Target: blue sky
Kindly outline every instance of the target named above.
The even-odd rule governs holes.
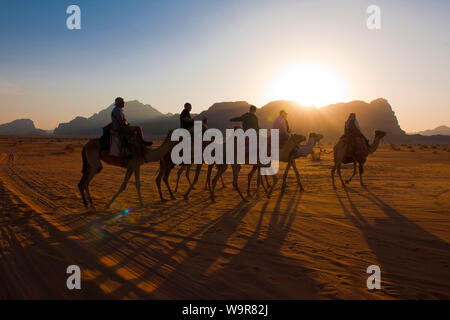
[[[387,98],[392,105],[404,130],[411,131],[425,129],[450,122],[450,82],[448,76],[450,68],[450,1],[377,1],[335,1],[327,0],[293,1],[235,0],[219,1],[212,0],[160,1],[130,0],[126,1],[0,0],[0,109],[1,123],[20,118],[32,118],[40,128],[51,129],[77,115],[89,116],[110,104],[116,96],[122,96],[127,100],[139,100],[152,105],[163,112],[178,112],[185,101],[190,101],[198,113],[215,102],[245,100],[260,106],[268,102],[267,92],[279,72],[298,62],[315,60],[336,71],[347,89],[344,100]],[[81,30],[67,30],[66,25],[66,9],[71,3],[81,7]],[[371,3],[381,7],[381,30],[368,30],[366,26],[366,9]]]

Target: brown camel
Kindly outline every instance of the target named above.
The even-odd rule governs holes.
[[[166,201],[162,194],[161,187],[161,179],[164,181],[172,199],[176,199],[172,192],[168,180],[171,171],[175,165],[172,161],[171,156],[171,152],[168,152],[160,161],[160,165],[159,172],[156,178],[156,182],[161,201]],[[191,183],[189,176],[190,168],[193,164],[181,164],[178,173],[176,189],[177,190],[180,177],[185,167],[186,169],[186,176],[190,184],[189,188],[184,195],[184,199],[188,199],[189,194],[191,190],[195,189],[195,184],[197,183],[199,175],[201,171],[203,164],[196,164],[196,169],[194,179]],[[194,158],[194,149],[192,145],[191,152],[191,162]],[[202,148],[204,149],[210,143],[203,143]],[[205,189],[206,187],[208,182],[205,182]]]
[[[172,170],[176,166],[172,161],[171,156],[171,152],[168,152],[160,161],[160,166],[158,174],[156,178],[156,182],[161,201],[166,202],[164,201],[168,201],[163,197],[161,187],[161,180],[163,180],[169,192],[171,199],[174,201],[175,197],[171,189],[169,184],[168,179]],[[186,176],[191,186],[193,182],[190,181],[189,176],[190,166],[191,168],[192,164],[181,164],[178,173],[177,182],[175,192],[177,191],[178,187],[178,183],[183,170],[186,170]],[[198,164],[195,166],[201,170],[202,164]]]
[[[340,179],[343,187],[345,188],[346,184],[350,183],[350,182],[356,173],[356,164],[359,163],[359,168],[360,182],[361,186],[365,186],[363,182],[363,178],[364,164],[368,156],[376,151],[382,138],[386,136],[386,133],[383,131],[377,130],[372,144],[365,152],[360,151],[358,157],[355,152],[347,152],[347,144],[345,139],[341,138],[335,146],[334,149],[334,165],[331,171],[332,181],[333,187],[336,188],[334,178],[335,171],[337,170]],[[354,168],[352,176],[344,183],[343,179],[341,175],[341,166],[343,162],[345,164],[353,162]]]
[[[310,133],[308,141],[305,145],[298,145],[299,151],[294,155],[289,153],[279,157],[281,162],[288,162],[284,172],[283,177],[283,181],[281,189],[283,191],[285,190],[287,177],[290,167],[292,167],[296,175],[297,181],[301,191],[304,191],[304,189],[301,182],[300,175],[296,166],[295,159],[302,157],[307,157],[312,151],[315,145],[323,138],[323,134]],[[250,193],[250,186],[253,174],[257,169],[257,165],[254,166],[248,176],[248,188],[247,192]],[[266,181],[267,185],[268,184],[267,188],[270,188],[272,192],[278,180],[277,175],[273,175],[273,183],[271,187]],[[263,188],[265,188],[264,184],[262,179],[262,184]],[[271,193],[269,191],[269,196]]]
[[[292,134],[289,138],[287,142],[281,147],[279,154],[280,161],[287,158],[293,149],[303,141],[305,141],[305,136],[297,134]],[[236,190],[243,201],[248,201],[242,194],[239,188],[238,183],[238,176],[242,165],[237,163],[236,158],[234,162],[231,166],[233,174],[233,186]],[[210,189],[211,200],[214,201],[215,193],[215,187],[218,180],[226,170],[228,166],[224,160],[224,164],[219,164],[217,173],[213,179]],[[256,167],[258,171],[257,176],[257,185],[256,196],[259,197],[259,187],[261,183],[261,176],[260,171],[262,167],[267,167],[267,165],[257,164],[251,164],[252,166]],[[225,155],[226,146],[224,143],[224,150],[223,154]],[[245,158],[246,164],[248,164],[248,157]],[[209,177],[206,179],[210,179],[210,175]],[[267,196],[270,196],[269,192]],[[235,154],[236,157],[236,151]]]
[[[184,165],[180,165],[177,172],[177,179],[175,188],[174,192],[177,192],[180,178],[183,172],[184,171],[185,171],[185,175],[187,180],[188,180],[189,184],[192,184],[190,178],[189,174],[192,166],[192,164],[182,164]],[[209,182],[207,178],[205,181],[204,190],[209,190],[209,186],[208,184]],[[223,180],[223,178],[221,175],[221,179],[222,187],[224,188],[226,187]],[[208,165],[208,170],[210,170],[210,168]]]
[[[151,149],[144,147],[142,154],[136,155],[129,159],[121,157],[109,156],[109,150],[102,150],[101,139],[92,139],[88,141],[82,150],[83,167],[82,172],[82,177],[78,185],[85,207],[88,207],[87,199],[93,208],[93,203],[89,191],[89,184],[96,174],[97,174],[103,169],[101,161],[102,161],[111,165],[122,167],[127,169],[123,182],[118,191],[113,197],[110,202],[106,205],[106,209],[110,207],[110,206],[119,195],[125,189],[128,182],[133,173],[135,174],[136,187],[141,207],[144,206],[141,196],[140,183],[140,167],[143,163],[159,161],[162,158],[170,151],[174,143],[170,140],[171,133],[170,131],[159,148]]]

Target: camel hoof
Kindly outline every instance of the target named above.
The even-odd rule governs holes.
[[[163,203],[169,201],[167,199],[163,198],[161,198],[161,202]]]
[[[172,196],[171,195],[171,200],[176,200],[176,197]]]
[[[189,199],[187,195],[185,195],[183,196],[184,200],[188,200]]]

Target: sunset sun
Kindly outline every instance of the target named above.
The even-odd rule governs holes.
[[[279,100],[291,100],[307,106],[314,106],[319,107],[333,103],[341,102],[347,99],[345,81],[332,68],[315,62],[305,62],[291,65],[280,71],[275,77],[269,87],[268,94],[268,101]]]

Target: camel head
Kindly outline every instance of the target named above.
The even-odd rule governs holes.
[[[309,138],[310,139],[314,139],[314,141],[319,142],[323,137],[323,135],[321,134],[314,133],[310,133]]]
[[[297,145],[301,143],[306,140],[306,137],[302,135],[298,134],[291,134],[290,139],[292,139],[295,145]]]
[[[376,130],[375,133],[375,138],[379,138],[380,139],[386,136],[386,132],[380,130]]]

